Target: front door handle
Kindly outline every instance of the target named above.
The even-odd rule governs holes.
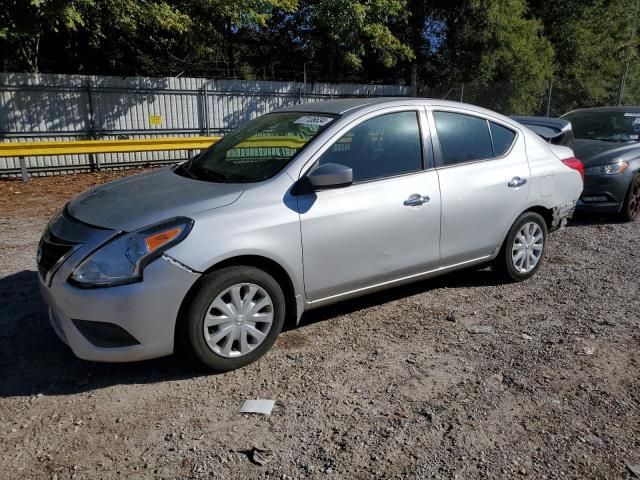
[[[428,196],[424,196],[417,194],[412,194],[408,199],[404,201],[404,205],[412,207],[416,206],[420,206],[430,201],[430,199]]]
[[[508,183],[508,187],[512,188],[516,188],[525,185],[527,182],[527,180],[523,178],[515,176]]]

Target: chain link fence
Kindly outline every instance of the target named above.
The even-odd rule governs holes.
[[[443,88],[432,88],[424,86],[418,90],[421,96],[459,101],[479,106],[508,115],[528,115],[557,117],[575,109],[619,105],[640,105],[640,91],[627,83],[623,89],[617,82],[603,82],[597,85],[585,85],[578,81],[554,79],[540,86],[529,86],[516,82],[507,82],[485,83],[481,82],[461,83]]]

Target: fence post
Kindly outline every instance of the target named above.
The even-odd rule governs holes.
[[[29,180],[29,174],[27,168],[26,161],[24,157],[19,157],[19,162],[21,171],[21,175],[23,182],[28,182]]]
[[[546,117],[550,117],[550,108],[552,95],[553,89],[553,77],[550,81],[549,87],[549,91],[548,95],[547,104]]]
[[[93,100],[93,94],[91,80],[89,79],[86,84],[86,88],[88,100],[89,129],[89,137],[94,140],[97,139],[95,124],[95,118]],[[100,170],[100,164],[99,160],[95,154],[89,154],[88,157],[91,171]]]
[[[303,65],[303,92],[306,97],[307,94],[307,79],[306,66],[306,62],[304,62]]]
[[[416,97],[418,96],[417,89],[418,89],[417,84],[417,65],[413,63],[411,73],[411,96]]]
[[[209,118],[208,94],[207,84],[205,80],[203,87],[203,100],[204,102],[202,112],[203,110],[204,122],[203,120],[205,134],[208,136],[210,135]]]
[[[462,82],[461,85],[460,102],[463,102],[464,96],[464,82]]]

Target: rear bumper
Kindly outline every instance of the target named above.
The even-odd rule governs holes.
[[[168,355],[173,352],[175,324],[180,306],[187,293],[199,276],[160,257],[145,268],[143,282],[107,288],[81,289],[69,284],[63,275],[54,275],[50,287],[40,278],[40,289],[49,309],[49,315],[52,328],[61,340],[68,345],[76,356],[85,360],[105,362],[122,362],[143,360]],[[136,340],[136,344],[106,347],[96,345],[96,340],[88,338],[78,329],[74,320],[93,322],[99,327],[102,321],[108,327],[122,329]]]
[[[550,231],[555,231],[561,229],[565,227],[569,219],[573,216],[576,206],[576,201],[561,205],[552,209],[553,214],[552,223]]]

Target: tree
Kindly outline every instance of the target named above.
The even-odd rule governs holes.
[[[468,0],[458,7],[440,10],[438,14],[446,26],[443,44],[434,55],[435,68],[447,81],[472,82],[486,85],[503,83],[506,88],[501,89],[495,84],[492,94],[496,101],[490,106],[501,111],[512,113],[531,113],[535,108],[553,73],[554,51],[552,45],[543,35],[542,25],[537,19],[529,18],[525,0]],[[482,103],[482,98],[474,99],[467,96],[467,100]],[[481,94],[487,94],[486,88]]]
[[[367,0],[363,1],[343,0],[308,0],[301,2],[296,15],[289,20],[296,24],[299,35],[298,41],[311,62],[326,69],[326,75],[331,79],[339,72],[340,77],[361,77],[374,76],[381,70],[393,70],[402,62],[415,58],[414,52],[407,44],[402,42],[393,30],[405,28],[409,14],[404,0]]]
[[[6,69],[10,68],[10,62],[20,65],[29,72],[37,73],[39,69],[41,39],[47,32],[74,31],[84,23],[81,11],[92,4],[94,0],[7,0],[7,4],[0,10],[0,39],[5,47],[2,52],[4,67]]]
[[[192,23],[191,27],[184,37],[181,60],[187,70],[206,72],[216,71],[223,76],[232,75],[251,70],[252,62],[247,63],[245,59],[254,60],[253,52],[245,48],[245,40],[250,43],[252,39],[267,37],[273,32],[268,25],[275,14],[294,12],[297,6],[297,0],[174,0],[174,5],[191,19]]]
[[[539,0],[532,0],[532,11],[541,18],[547,36],[554,45],[557,53],[556,83],[560,86],[565,85],[573,90],[576,97],[581,97],[591,102],[611,103],[617,101],[620,83],[628,65],[627,84],[638,85],[640,79],[638,69],[638,9],[640,5],[638,0],[564,0],[560,2],[551,2]]]
[[[188,27],[191,21],[164,0],[34,0],[14,0],[2,13],[5,27],[0,32],[0,46],[6,69],[24,70],[38,72],[43,61],[49,70],[71,73],[118,73],[124,71],[135,72],[141,65],[143,72],[154,65],[154,58],[165,53],[175,42],[175,33],[182,34]]]

